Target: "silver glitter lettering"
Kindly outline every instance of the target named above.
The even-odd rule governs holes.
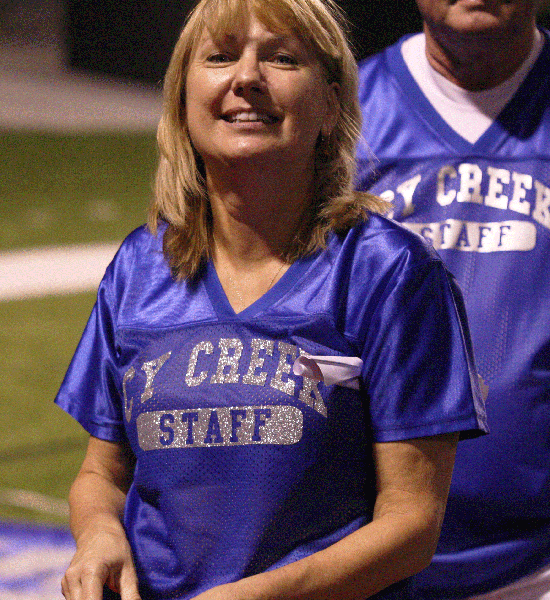
[[[265,355],[272,356],[273,354],[274,342],[271,340],[257,339],[253,339],[251,343],[252,352],[248,372],[243,376],[242,380],[243,384],[264,386],[268,374],[265,372],[256,373],[256,371],[262,367],[266,358],[258,356],[261,350],[265,351]]]
[[[214,384],[235,383],[239,383],[238,367],[243,348],[242,342],[236,338],[230,339],[222,337],[219,341],[220,355],[216,372],[209,381]],[[229,372],[225,373],[226,367],[229,367]],[[230,349],[234,350],[230,355]]]
[[[297,357],[297,347],[293,345],[282,342],[278,342],[278,348],[280,355],[278,366],[275,374],[270,383],[270,386],[290,396],[293,396],[295,387],[295,383],[292,379],[288,379],[287,375],[291,372],[292,365]],[[283,381],[283,374],[287,378]],[[290,362],[288,359],[290,356]]]
[[[250,406],[241,407],[202,408],[191,411],[176,410],[172,411],[156,411],[141,413],[136,420],[139,446],[145,451],[151,450],[238,446],[247,445],[290,445],[299,442],[303,433],[303,415],[301,410],[293,406]]]
[[[303,386],[300,391],[299,400],[303,402],[318,412],[325,417],[327,417],[327,409],[323,399],[317,387],[317,383],[314,380],[304,376],[303,379]]]
[[[213,344],[207,341],[203,341],[194,346],[191,352],[188,368],[185,378],[186,386],[192,387],[200,385],[208,376],[208,372],[203,371],[197,376],[194,375],[197,365],[199,352],[203,352],[208,355],[212,354],[213,350]]]
[[[133,398],[128,401],[127,394],[127,390],[126,388],[127,382],[132,380],[136,373],[134,367],[130,367],[124,375],[122,384],[124,404],[125,416],[127,422],[130,422],[131,418],[133,403]]]
[[[168,352],[158,358],[144,363],[141,368],[146,374],[146,383],[144,391],[141,396],[141,401],[142,403],[152,398],[153,394],[153,386],[152,388],[153,381],[158,372],[169,358],[172,352]]]

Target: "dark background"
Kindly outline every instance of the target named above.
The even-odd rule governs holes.
[[[68,60],[71,68],[95,71],[111,75],[156,82],[162,79],[172,50],[184,20],[195,0],[142,0],[138,2],[133,0],[66,0],[67,33],[66,38]],[[353,41],[358,59],[381,49],[406,33],[421,30],[421,21],[414,0],[342,0],[338,2],[351,20]]]
[[[125,78],[144,80],[155,83],[160,82],[167,66],[170,55],[184,20],[194,0],[107,0],[65,0],[66,18],[66,49],[69,66],[75,69],[92,71]],[[358,59],[365,57],[396,41],[404,34],[421,30],[421,20],[414,0],[337,0],[351,21],[353,46]],[[540,20],[546,27],[550,26],[550,13],[548,8]]]

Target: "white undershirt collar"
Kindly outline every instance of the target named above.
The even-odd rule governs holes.
[[[491,125],[495,119],[516,92],[536,61],[544,45],[544,37],[538,29],[532,50],[520,68],[507,80],[495,87],[478,92],[468,91],[451,82],[433,68],[427,60],[425,35],[420,33],[405,40],[401,48],[403,58],[411,74],[424,94],[439,114],[454,130],[471,143],[475,143]]]

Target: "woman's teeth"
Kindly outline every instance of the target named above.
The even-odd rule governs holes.
[[[256,112],[241,112],[229,116],[227,120],[230,122],[262,122],[268,124],[273,123],[277,120],[275,118],[269,115]]]

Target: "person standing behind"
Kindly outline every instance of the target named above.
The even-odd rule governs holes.
[[[431,242],[464,291],[479,371],[489,388],[487,404],[491,435],[464,443],[459,449],[442,534],[432,566],[410,580],[411,596],[417,600],[473,597],[540,600],[550,598],[550,304],[550,44],[548,32],[536,27],[538,0],[416,0],[424,21],[423,33],[409,36],[360,64],[360,97],[364,120],[363,141],[358,153],[358,187],[393,201],[393,217]]]

